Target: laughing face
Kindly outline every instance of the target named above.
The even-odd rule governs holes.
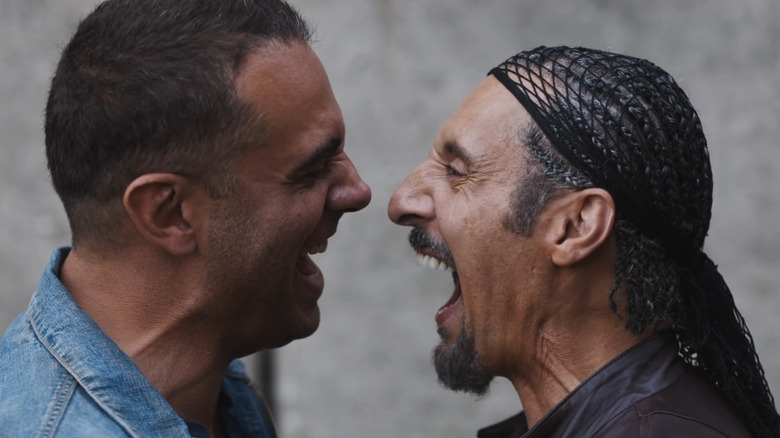
[[[212,289],[221,297],[220,304],[228,307],[237,334],[252,344],[248,350],[278,346],[313,333],[319,325],[318,301],[324,286],[323,275],[309,255],[326,251],[328,239],[336,232],[338,222],[343,213],[362,209],[370,202],[371,193],[344,151],[344,125],[341,113],[321,64],[307,44],[272,45],[250,56],[237,79],[238,95],[254,109],[261,121],[263,142],[244,156],[235,166],[235,192],[225,199],[215,201],[209,225],[209,244],[211,251],[209,274]]]
[[[481,394],[486,390],[492,376],[503,375],[521,359],[517,346],[522,343],[522,326],[536,324],[538,300],[534,295],[534,283],[540,281],[539,271],[545,269],[542,241],[534,234],[524,236],[512,231],[512,198],[517,195],[519,181],[527,174],[524,145],[519,144],[520,133],[531,120],[517,100],[491,75],[477,87],[441,130],[427,159],[410,174],[392,196],[388,209],[389,216],[396,224],[411,226],[410,242],[422,264],[434,269],[451,271],[454,285],[452,295],[434,315],[442,340],[433,355],[440,380],[449,388]]]

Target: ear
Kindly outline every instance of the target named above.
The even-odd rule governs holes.
[[[205,195],[200,187],[189,178],[171,173],[152,173],[141,175],[130,183],[124,193],[123,205],[131,220],[145,240],[150,244],[176,256],[183,256],[193,252],[198,248],[196,227],[201,220],[200,216],[208,213],[203,210],[202,206]]]
[[[553,215],[554,219],[549,230],[548,241],[551,245],[551,254],[553,263],[558,266],[566,266],[574,264],[586,258],[599,249],[611,234],[615,219],[615,206],[611,195],[605,190],[598,188],[590,188],[569,193],[554,202],[555,211]]]

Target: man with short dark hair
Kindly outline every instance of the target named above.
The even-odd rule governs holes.
[[[344,151],[344,122],[324,69],[309,45],[310,29],[294,9],[281,0],[107,0],[82,21],[64,51],[52,81],[46,111],[46,151],[53,184],[64,205],[72,231],[72,247],[56,250],[27,311],[12,324],[0,343],[0,429],[2,436],[91,437],[275,437],[271,415],[252,389],[237,358],[313,334],[321,320],[317,303],[323,289],[323,275],[309,255],[324,252],[342,214],[365,208],[372,195]]]
[[[452,271],[455,291],[436,316],[442,343],[434,350],[434,363],[441,383],[454,390],[484,394],[495,375],[509,379],[520,397],[525,412],[479,432],[478,437],[780,437],[780,421],[747,327],[715,265],[702,250],[711,215],[712,178],[706,142],[698,117],[687,97],[670,75],[647,60],[585,48],[542,47],[515,55],[491,71],[440,131],[428,159],[410,174],[390,199],[389,214],[394,223],[413,227],[409,240],[424,265]]]

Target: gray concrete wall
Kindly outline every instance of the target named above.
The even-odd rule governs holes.
[[[710,144],[715,183],[713,220],[707,248],[729,283],[750,326],[774,392],[780,395],[780,235],[777,224],[780,217],[780,2],[773,0],[650,1],[636,0],[292,0],[317,28],[317,50],[328,71],[347,123],[347,148],[374,193],[374,202],[362,213],[345,217],[326,254],[317,258],[326,275],[326,289],[321,301],[323,321],[317,334],[280,349],[280,426],[285,437],[321,437],[472,436],[475,428],[519,410],[517,397],[506,382],[497,382],[492,393],[479,401],[438,388],[428,354],[437,340],[433,314],[451,293],[449,277],[417,267],[405,239],[407,232],[386,220],[386,203],[392,190],[413,167],[426,156],[438,128],[491,67],[518,51],[544,44],[586,45],[647,57],[674,74],[699,110]],[[68,243],[68,229],[61,208],[48,183],[43,156],[41,118],[48,80],[60,46],[94,0],[0,0],[0,299],[0,330],[24,308],[53,247]]]

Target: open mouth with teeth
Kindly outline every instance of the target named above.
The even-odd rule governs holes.
[[[306,252],[311,255],[323,253],[326,251],[328,244],[328,240],[326,239],[321,242],[310,246],[306,249]]]
[[[419,264],[434,270],[447,271],[451,272],[454,284],[454,290],[448,301],[437,311],[435,319],[440,327],[455,311],[458,307],[462,306],[461,293],[461,288],[457,271],[451,266],[441,259],[426,254],[418,253],[417,260]]]
[[[300,252],[296,261],[296,271],[301,282],[300,285],[304,287],[299,289],[303,291],[314,300],[318,299],[321,294],[324,287],[324,279],[321,271],[310,256],[326,252],[328,242],[326,238],[322,241],[308,245]]]
[[[319,271],[316,265],[311,258],[310,255],[314,255],[323,253],[326,251],[328,244],[328,240],[325,239],[321,241],[307,245],[300,253],[298,257],[297,266],[300,273],[305,276],[315,274]]]

